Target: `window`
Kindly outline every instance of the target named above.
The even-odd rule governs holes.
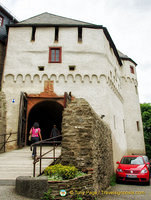
[[[50,47],[49,50],[49,63],[61,63],[61,58],[62,54],[61,56],[62,51],[61,47]]]
[[[32,32],[31,41],[35,41],[35,39],[36,27],[32,27]]]
[[[138,94],[138,90],[136,84],[135,87],[136,94]]]
[[[4,25],[3,24],[3,18],[4,17],[0,16],[0,26]]]
[[[55,27],[55,42],[58,42],[59,38],[59,28],[57,27]]]
[[[136,121],[137,129],[138,132],[140,130],[139,121]]]
[[[132,66],[130,66],[130,71],[133,75],[134,73],[134,67]]]
[[[78,42],[82,42],[82,27],[78,27]]]
[[[69,67],[69,71],[74,71],[76,67],[75,65],[70,65]]]
[[[38,70],[40,71],[44,71],[44,66],[38,66]]]

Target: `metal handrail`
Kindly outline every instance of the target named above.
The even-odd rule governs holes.
[[[39,163],[39,175],[43,174],[42,173],[42,159],[53,159],[54,161],[59,158],[57,158],[55,153],[57,152],[55,151],[57,147],[61,146],[59,145],[57,146],[55,145],[61,142],[57,141],[56,141],[53,139],[60,138],[63,136],[61,135],[54,137],[40,141],[34,143],[30,146],[31,148],[31,152],[33,147],[34,149],[34,145],[36,149],[38,145],[39,147],[40,145],[40,155],[38,156],[34,155],[33,168],[33,177],[35,177],[36,171],[36,163],[40,162]],[[48,151],[43,154],[42,153],[42,149],[43,145],[45,145],[46,144],[53,144],[53,148],[52,149]],[[51,152],[53,151],[53,157],[43,157],[46,155]]]
[[[7,143],[13,142],[18,140],[17,139],[11,140],[8,139],[12,136],[10,135],[16,134],[18,133],[9,133],[7,134],[0,134],[1,137],[5,137],[4,138],[3,142],[0,142],[0,146],[2,143],[2,145],[0,149],[0,152],[4,147],[4,153],[6,151],[6,147],[5,147]],[[6,136],[8,135],[8,137],[6,140]],[[9,140],[9,141],[8,142],[8,140]]]

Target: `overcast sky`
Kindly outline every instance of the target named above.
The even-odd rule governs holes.
[[[139,88],[139,95],[141,103],[147,102],[151,103],[151,41],[151,0],[0,0],[0,3],[8,9],[20,21],[44,12],[48,12],[54,14],[79,20],[105,26],[108,30],[117,48],[122,52],[127,55],[134,60],[137,64],[137,73]]]

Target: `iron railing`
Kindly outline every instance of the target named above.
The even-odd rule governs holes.
[[[56,137],[57,139],[60,138],[60,140],[62,136],[61,135],[54,137],[48,139],[33,143],[31,146],[31,150],[35,147],[36,149],[38,145],[40,148],[39,155],[34,155],[33,168],[33,177],[35,177],[36,173],[36,163],[40,162],[39,163],[39,175],[43,174],[42,173],[42,159],[52,159],[54,161],[60,158],[58,157],[56,157],[56,148],[60,146],[61,145],[57,145],[61,142],[59,141],[55,141]],[[48,144],[52,144],[52,149],[51,149],[48,151],[42,154],[42,148],[47,145],[50,145]],[[47,154],[51,152],[53,152],[53,156],[51,158],[50,156],[44,157],[47,155],[49,155]],[[37,153],[37,148],[36,151]]]
[[[3,151],[1,152],[6,152],[6,144],[12,142],[17,141],[17,139],[9,140],[12,135],[15,134],[17,135],[17,133],[11,133],[7,134],[1,134],[0,137],[2,137],[4,138],[0,140],[1,141],[3,142],[0,142],[0,152]],[[8,136],[8,137],[7,138],[7,136]],[[1,147],[1,145],[2,145],[2,146]]]

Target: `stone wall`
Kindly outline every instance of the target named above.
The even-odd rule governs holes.
[[[28,197],[34,199],[40,199],[44,196],[44,192],[47,192],[49,188],[50,190],[51,188],[51,196],[55,196],[55,200],[61,200],[59,199],[68,200],[73,200],[77,199],[74,197],[81,196],[85,198],[83,199],[92,199],[90,200],[96,199],[92,197],[94,197],[94,193],[91,189],[91,186],[93,183],[92,175],[91,174],[87,174],[87,175],[68,180],[58,181],[49,181],[48,183],[48,177],[46,176],[34,177],[24,176],[20,176],[16,178],[16,192],[20,195]],[[61,196],[60,194],[60,190],[66,190],[67,193],[65,197]]]
[[[113,172],[113,155],[112,146],[111,131],[110,129],[93,110],[88,103],[83,99],[76,99],[71,102],[63,112],[62,131],[62,137],[63,135],[62,144],[62,156],[61,163],[67,165],[71,164],[75,166],[81,170],[89,169],[93,169],[93,180],[92,189],[97,190],[104,189],[109,186],[110,178]]]
[[[2,136],[1,135],[6,133],[6,103],[5,96],[3,92],[0,92],[0,139],[0,143],[4,141],[4,137]],[[0,146],[0,150],[2,146],[2,145],[1,143]],[[0,151],[0,152],[4,150],[3,149]]]
[[[83,176],[68,180],[60,181],[49,181],[48,183],[49,187],[52,191],[52,196],[55,196],[55,199],[62,199],[69,200],[73,199],[74,200],[77,195],[81,196],[86,198],[84,199],[90,199],[91,197],[91,200],[93,199],[91,193],[92,192],[93,179],[91,174],[89,174],[84,176]],[[59,193],[60,191],[61,190],[66,190],[67,193],[65,197],[61,197]]]

